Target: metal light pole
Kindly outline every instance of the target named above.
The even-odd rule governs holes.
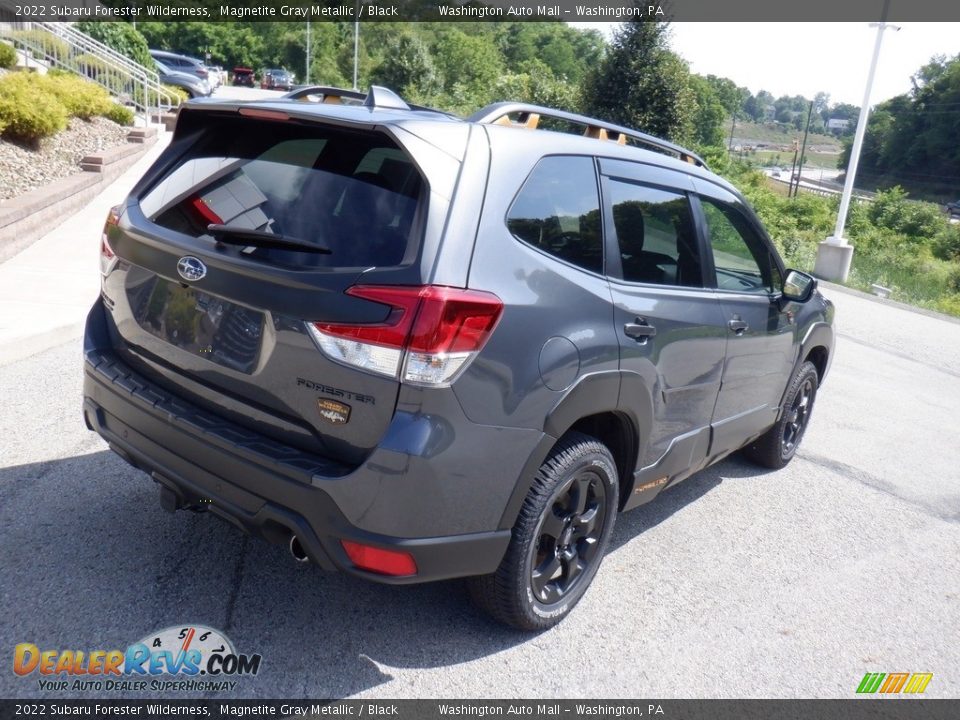
[[[883,36],[883,31],[888,28],[899,30],[899,26],[889,24],[885,22],[889,8],[890,0],[885,0],[881,21],[869,25],[877,28],[877,32],[860,113],[846,173],[834,234],[819,244],[814,270],[814,274],[827,280],[846,281],[850,270],[854,249],[843,236],[844,229],[852,194],[870,108],[870,99]]]
[[[304,84],[309,84],[310,80],[311,52],[311,25],[310,21],[306,21],[306,63]]]
[[[355,8],[354,39],[353,77],[353,89],[358,90],[358,61],[359,39],[359,16],[360,0],[357,0]]]

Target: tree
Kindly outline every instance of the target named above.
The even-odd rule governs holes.
[[[84,21],[76,23],[76,29],[88,35],[137,63],[149,69],[154,69],[154,62],[149,53],[149,46],[143,35],[129,23],[118,21]]]
[[[694,74],[690,79],[690,85],[695,95],[697,107],[693,122],[694,130],[694,140],[703,145],[723,145],[723,131],[722,126],[725,115],[725,110],[712,83],[707,79]]]
[[[693,118],[696,102],[689,80],[690,76],[686,63],[668,49],[668,24],[651,20],[625,22],[615,33],[612,45],[606,57],[586,79],[583,92],[585,109],[588,113],[658,136],[686,142],[693,137]]]
[[[420,39],[411,33],[404,32],[389,41],[382,60],[374,69],[372,75],[373,83],[386,86],[405,95],[422,99],[426,99],[438,92],[442,87],[442,82],[426,47]]]

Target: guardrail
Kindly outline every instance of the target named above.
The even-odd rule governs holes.
[[[132,106],[138,115],[142,115],[146,124],[150,124],[152,115],[156,115],[158,123],[164,104],[168,107],[177,104],[177,98],[163,87],[156,69],[145,67],[66,23],[54,22],[0,22],[0,38],[12,44],[17,51],[23,53],[25,64],[40,63],[48,67],[68,70],[102,86],[120,103]]]

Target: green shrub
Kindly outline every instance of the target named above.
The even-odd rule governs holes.
[[[931,203],[908,200],[906,192],[898,186],[888,190],[879,192],[869,208],[869,214],[872,221],[876,226],[894,231],[910,238],[914,242],[920,242],[934,238],[941,229],[945,221],[938,207]]]
[[[3,136],[27,143],[33,144],[66,128],[68,119],[68,112],[58,98],[43,91],[37,81],[40,77],[32,74],[13,73],[0,78],[0,125],[4,125]]]
[[[103,115],[111,110],[114,104],[108,92],[98,85],[75,75],[63,73],[42,78],[39,84],[42,89],[57,98],[66,109],[70,116],[88,120],[93,117]]]
[[[935,255],[940,258],[946,260],[955,260],[960,261],[960,223],[949,223],[948,221],[934,239],[933,250]]]
[[[0,68],[5,69],[13,68],[16,64],[17,60],[17,54],[15,49],[11,46],[5,43],[0,42]]]
[[[110,109],[103,113],[104,117],[120,125],[127,126],[133,125],[135,115],[131,109],[117,103],[112,103]]]

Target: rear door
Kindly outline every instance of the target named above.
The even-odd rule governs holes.
[[[393,416],[398,390],[398,354],[385,345],[353,343],[349,334],[354,325],[395,325],[404,310],[344,291],[357,284],[417,285],[422,281],[417,260],[426,210],[427,184],[409,155],[387,133],[302,122],[269,112],[188,114],[155,176],[136,192],[109,241],[120,262],[104,281],[103,294],[110,313],[115,348],[136,368],[177,395],[283,442],[351,464],[360,462],[379,441]],[[214,238],[211,225],[227,225],[232,231]],[[304,247],[274,246],[276,239],[302,243]]]
[[[663,473],[669,475],[692,466],[705,457],[709,441],[709,424],[720,385],[727,333],[714,291],[704,286],[701,245],[688,195],[693,183],[684,174],[642,164],[602,159],[600,163],[607,235],[608,268],[614,304],[614,326],[620,340],[621,368],[642,378],[644,387],[624,381],[621,397],[622,405],[643,401],[630,393],[653,392],[653,426],[641,459],[641,468],[658,462],[672,447],[670,466]]]
[[[723,314],[728,340],[722,385],[713,418],[714,438],[711,453],[715,454],[739,447],[747,440],[772,425],[795,358],[795,327],[792,314],[781,311],[778,300],[782,283],[782,268],[769,241],[750,212],[732,193],[708,183],[698,182],[699,195],[697,199],[708,241],[708,282],[715,287]]]

